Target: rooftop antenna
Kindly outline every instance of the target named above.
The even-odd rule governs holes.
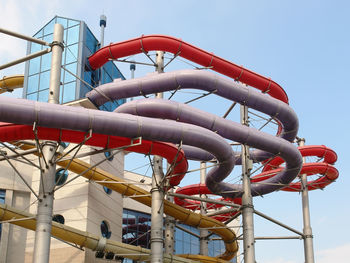
[[[100,47],[101,49],[104,45],[104,30],[106,26],[106,21],[107,19],[105,15],[101,15],[100,18],[100,25],[101,29],[100,34]]]
[[[106,25],[106,21],[107,19],[105,15],[101,15],[100,18],[100,29],[101,27],[100,34],[100,47],[101,49],[104,45],[104,32]],[[101,85],[102,84],[103,72],[102,67],[100,70],[99,77],[100,75],[99,79],[99,83],[97,84]]]

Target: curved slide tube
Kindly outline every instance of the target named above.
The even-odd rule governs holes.
[[[122,81],[118,79],[111,83],[105,84],[98,87],[85,95],[96,105],[99,106],[110,100],[122,98],[128,98],[143,95],[151,94],[156,92],[175,91],[179,89],[197,89],[210,92],[222,97],[238,103],[243,104],[258,111],[265,113],[278,121],[281,126],[280,137],[291,142],[295,139],[298,129],[298,119],[294,111],[286,104],[278,100],[272,98],[244,85],[219,76],[210,72],[194,70],[178,70],[180,71],[169,72],[160,74],[154,73],[141,78]],[[251,154],[253,159],[257,161],[265,160],[268,156],[263,152],[259,151]]]
[[[149,35],[117,43],[111,44],[100,49],[87,59],[94,70],[100,67],[111,59],[116,59],[144,52],[161,50],[162,51],[170,52],[177,56],[180,56],[205,67],[207,67],[217,72],[227,76],[237,81],[247,84],[264,92],[275,98],[287,103],[288,103],[288,97],[282,87],[270,79],[237,65],[233,63],[185,42],[181,40],[170,36],[158,35]]]
[[[48,137],[43,139],[59,141],[64,140],[59,131],[59,128],[86,132],[91,129],[98,134],[113,135],[117,134],[124,137],[135,138],[141,136],[145,139],[151,140],[156,138],[173,143],[183,142],[197,147],[202,147],[216,156],[220,163],[218,167],[213,168],[209,173],[218,173],[227,174],[231,171],[234,161],[233,153],[230,146],[218,135],[202,128],[187,124],[182,124],[171,121],[157,120],[123,114],[104,112],[38,102],[20,99],[6,98],[7,99],[0,98],[0,120],[3,121],[30,125],[35,122],[38,127],[44,126],[48,127],[57,128],[56,134],[57,138],[53,138],[54,130],[48,133]],[[200,215],[196,216],[189,214],[187,210],[176,205],[169,203],[170,210],[165,208],[165,213],[174,217],[185,223],[193,226],[212,227],[214,226],[225,227],[225,225],[219,222],[209,218],[206,220]],[[234,233],[227,229],[217,229],[212,231],[223,237],[227,251],[220,257],[223,259],[230,259],[234,256],[238,249]],[[2,139],[4,141],[9,141],[23,139],[10,136],[18,134],[24,129],[15,129],[16,133],[10,132],[5,132],[6,140]],[[132,194],[136,194],[134,188],[128,184],[122,193],[125,194],[130,190]],[[101,176],[94,180],[106,180],[106,177]],[[150,197],[146,202],[146,206],[151,204]],[[141,195],[149,194],[142,189]],[[105,185],[114,190],[109,183]],[[83,171],[89,167],[83,166]],[[66,141],[70,141],[68,137]]]
[[[79,230],[53,221],[52,224],[52,228],[51,232],[53,236],[65,241],[78,245],[80,247],[85,247],[95,251],[99,246],[99,242],[101,238],[88,232]],[[134,246],[108,239],[104,248],[104,252],[112,252],[118,255],[125,255],[124,257],[137,261],[149,261],[151,250],[143,248],[139,246]],[[0,203],[0,221],[29,218],[24,220],[10,222],[13,224],[35,231],[36,227],[36,222],[35,215],[21,211],[15,208]],[[164,254],[163,261],[171,263],[189,263],[198,262],[196,260],[200,260],[200,262],[213,263],[227,263],[227,261],[208,257],[193,255],[193,258],[189,255],[177,256],[170,254]]]
[[[313,145],[308,145],[306,146],[298,147],[303,157],[311,156],[315,156],[323,160],[323,162],[314,162],[304,163],[302,168],[299,174],[307,174],[308,176],[318,174],[323,175],[316,179],[308,182],[307,184],[308,190],[322,189],[337,179],[339,175],[338,171],[333,165],[337,160],[337,154],[331,149],[325,146]],[[265,165],[261,174],[252,177],[252,182],[256,182],[264,180],[274,175],[282,169],[279,167],[283,162],[282,158],[277,157],[270,161],[267,165]],[[302,187],[301,182],[290,183],[288,187],[285,187],[280,190],[292,192],[297,192],[301,191]]]
[[[117,81],[103,85],[88,93],[87,97],[98,106],[106,101],[105,95],[112,99],[133,97],[142,94],[148,94],[173,90],[180,88],[193,88],[211,91],[215,90],[217,95],[246,105],[276,118],[283,124],[282,138],[276,137],[216,116],[176,102],[153,99],[129,102],[117,108],[116,111],[137,115],[160,118],[170,119],[197,125],[216,132],[223,137],[264,150],[252,152],[253,159],[262,160],[274,155],[281,155],[287,162],[286,169],[274,177],[267,179],[266,184],[252,184],[252,194],[256,196],[272,192],[281,188],[283,184],[289,184],[299,173],[302,163],[302,158],[297,148],[287,141],[295,138],[298,126],[298,120],[293,110],[286,104],[240,84],[218,76],[210,72],[191,70],[185,70],[168,73],[156,74],[142,78],[122,81]],[[206,178],[206,183],[212,192],[227,197],[234,198],[242,195],[242,186],[237,184],[227,184],[222,182],[226,176],[222,174],[213,175],[209,173]],[[186,158],[197,157],[195,149],[190,155],[186,150]]]
[[[23,87],[24,77],[23,75],[14,75],[12,76],[4,77],[1,79],[0,80],[0,94],[7,92],[12,92],[14,89]]]

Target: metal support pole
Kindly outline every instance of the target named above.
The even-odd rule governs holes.
[[[308,193],[307,180],[307,175],[302,173],[301,178],[301,183],[302,205],[303,217],[303,221],[304,229],[303,227],[304,241],[304,248],[305,262],[308,263],[314,263],[313,237],[312,232],[310,216],[309,201]],[[305,142],[305,138],[304,140],[303,138],[298,140],[298,145],[300,146],[304,146]],[[305,162],[305,158],[303,158],[303,162]]]
[[[34,247],[33,262],[38,263],[49,263],[50,247],[53,204],[54,197],[53,193],[55,182],[55,175],[56,165],[52,161],[55,155],[56,142],[45,141],[43,147],[43,158],[40,160],[42,169],[41,174],[42,179],[39,190],[39,198],[37,214],[37,218]],[[55,23],[52,47],[52,56],[51,69],[49,93],[48,103],[59,103],[60,78],[63,46],[63,26]]]
[[[202,229],[200,229],[200,255],[208,256],[208,240],[207,238],[208,234],[208,230]],[[200,171],[200,182],[201,184],[205,184],[206,170],[206,164],[205,162],[201,162],[200,165],[201,170]],[[202,215],[205,215],[206,213],[206,207],[207,207],[205,202],[201,202],[201,204],[200,211]],[[202,194],[199,196],[202,198],[206,198],[206,196]]]
[[[159,185],[163,180],[164,175],[163,172],[163,159],[159,156],[154,156],[153,163],[154,168],[153,169],[154,173],[152,177],[152,187],[151,192],[152,196],[151,219],[151,262],[163,263],[163,207],[164,193],[164,189],[163,185]],[[164,52],[157,51],[156,66],[156,70],[159,74],[163,72],[164,60]],[[158,98],[163,98],[163,93],[157,93],[156,96]]]
[[[243,186],[242,207],[243,229],[243,237],[244,255],[244,259],[245,263],[255,263],[255,251],[254,228],[253,214],[254,210],[253,203],[251,192],[250,171],[252,168],[252,162],[249,158],[249,147],[246,145],[242,145],[242,180]],[[248,121],[248,107],[242,104],[240,110],[240,114],[241,124],[244,125],[249,126]]]
[[[175,235],[175,219],[172,217],[167,215],[165,218],[165,245],[164,243],[165,249],[165,253],[168,254],[174,254],[175,250],[174,251],[175,238],[174,233]],[[175,201],[174,200],[173,196],[169,195],[167,195],[167,199],[168,201],[173,203]],[[173,192],[173,189],[170,189],[169,192]]]

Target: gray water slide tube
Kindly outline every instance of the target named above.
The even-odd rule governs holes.
[[[182,70],[178,71],[159,74],[155,73],[147,75],[146,77],[123,81],[118,79],[111,83],[105,84],[98,87],[86,95],[95,105],[99,106],[110,100],[119,99],[151,94],[156,92],[173,91],[180,89],[199,89],[214,93],[217,95],[244,105],[266,114],[277,120],[281,123],[282,130],[279,136],[280,137],[291,142],[295,139],[298,129],[298,119],[292,108],[287,104],[262,93],[245,85],[217,75],[207,71],[191,70]],[[184,146],[184,150],[188,159],[208,161],[214,157],[191,147]],[[259,150],[250,151],[250,158],[255,162],[260,162],[274,156],[271,153]],[[236,160],[236,164],[241,164],[240,153]],[[161,114],[161,110],[158,110],[154,117],[158,115],[162,118]]]
[[[44,127],[87,132],[92,129],[93,133],[132,138],[142,137],[145,140],[169,142],[175,144],[183,143],[189,145],[200,148],[213,154],[220,164],[212,169],[208,172],[209,176],[217,177],[221,175],[227,176],[233,170],[235,158],[231,147],[221,136],[201,127],[190,124],[176,122],[171,120],[163,120],[151,118],[135,116],[128,114],[101,111],[41,102],[5,97],[0,97],[0,122],[5,122],[17,124],[33,125],[34,122],[39,127]]]
[[[293,110],[286,104],[241,84],[205,71],[187,70],[149,75],[143,78],[121,81],[117,81],[100,86],[86,95],[93,103],[100,105],[111,99],[118,99],[150,94],[154,93],[188,88],[205,90],[239,103],[267,114],[276,119],[282,124],[283,129],[280,138],[256,130],[182,104],[170,101],[150,99],[130,102],[119,107],[115,111],[154,118],[169,119],[194,124],[216,132],[223,137],[260,149],[250,153],[256,161],[260,161],[275,155],[279,155],[287,162],[284,170],[275,176],[261,183],[252,184],[252,194],[256,196],[272,192],[291,182],[298,174],[302,165],[302,157],[296,147],[289,142],[295,139],[298,128],[298,120]],[[222,182],[227,175],[219,174],[207,174],[206,183],[211,192],[228,197],[242,196],[242,187],[238,184],[229,184]],[[195,159],[208,159],[213,157],[196,148],[184,146],[186,156]],[[234,162],[240,163],[240,158]]]

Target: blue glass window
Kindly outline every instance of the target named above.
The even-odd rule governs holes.
[[[109,188],[105,186],[103,186],[103,188],[105,192],[106,193],[110,195],[112,192],[113,191]]]
[[[42,45],[35,43],[31,43],[31,49],[30,53],[34,53],[40,51],[42,49]]]
[[[49,34],[43,37],[44,42],[45,41],[49,43],[53,42],[53,34]]]
[[[64,78],[64,83],[69,83],[67,82],[75,81],[76,79],[76,77],[70,73],[76,74],[77,72],[77,63],[73,63],[65,66],[65,68],[70,71],[68,73],[66,70]]]
[[[34,75],[28,77],[27,93],[37,92],[38,91],[39,81],[39,74]]]
[[[55,181],[56,185],[62,185],[67,181],[68,175],[68,171],[63,168],[60,168],[56,170],[55,177]]]
[[[30,59],[29,66],[29,75],[32,75],[38,73],[40,70],[40,57],[36,57],[38,58],[35,58],[31,60]]]
[[[42,56],[41,67],[41,71],[45,71],[51,69],[51,59],[52,55],[53,54],[50,53],[46,54]]]
[[[43,28],[44,32],[45,35],[52,34],[53,32],[55,21],[55,19],[53,19]]]
[[[79,25],[80,23],[81,22],[74,20],[70,20],[69,18],[68,23],[68,27],[75,26],[75,25]]]
[[[34,37],[39,38],[41,38],[43,35],[43,29],[41,29],[41,30],[37,32],[34,36]]]
[[[33,93],[31,94],[27,94],[26,98],[29,100],[35,100],[36,102],[38,93]]]
[[[57,23],[63,25],[64,28],[67,28],[67,19],[59,17],[57,17],[56,22]]]
[[[66,55],[65,64],[69,64],[73,62],[75,62],[77,61],[78,53],[78,44],[74,44],[74,45],[67,46],[66,49]]]
[[[103,220],[105,221],[102,221],[100,227],[102,236],[105,238],[109,239],[111,236],[111,232],[109,227],[109,223],[108,225],[107,221]]]
[[[40,91],[38,94],[38,101],[44,102],[48,102],[49,89],[45,89],[47,90]]]
[[[113,154],[109,151],[105,151],[104,154],[108,161],[112,161],[114,158],[115,157],[111,155]]]
[[[62,103],[65,103],[70,101],[75,100],[75,92],[76,82],[70,82],[72,83],[65,84],[63,90],[63,94]]]
[[[68,29],[67,41],[66,44],[69,45],[76,43],[79,41],[79,26],[75,26]]]
[[[86,32],[87,32],[86,39],[86,44],[88,48],[91,51],[89,52],[95,53],[97,49],[97,44],[98,42],[89,29],[87,29]]]
[[[42,72],[40,75],[39,90],[49,89],[47,88],[49,88],[50,80],[50,71],[44,71],[46,72]]]

